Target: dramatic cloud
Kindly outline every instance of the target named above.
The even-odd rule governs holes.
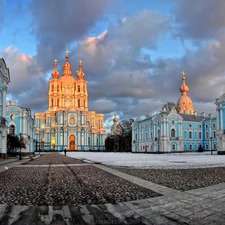
[[[98,19],[102,16],[104,8],[105,8],[111,0],[95,0],[94,4],[90,4],[89,0],[56,0],[32,0],[30,6],[31,14],[33,18],[33,33],[37,38],[38,42],[37,47],[37,53],[36,58],[39,64],[41,65],[44,72],[49,71],[52,61],[55,57],[59,58],[60,54],[69,46],[75,41],[80,39],[85,36],[87,32],[91,27],[95,25],[97,19]]]
[[[48,97],[48,83],[40,73],[38,70],[38,67],[31,56],[25,54],[21,54],[18,50],[9,46],[1,54],[0,52],[0,57],[3,57],[5,59],[7,66],[10,70],[10,82],[8,86],[8,90],[9,96],[11,100],[15,100],[21,106],[26,107],[30,107],[33,111],[38,111],[46,108]]]
[[[183,38],[187,38],[201,40],[215,38],[218,34],[224,33],[225,21],[224,17],[225,7],[225,0],[215,0],[211,1],[199,0],[188,0],[190,1],[182,0],[176,0],[176,5],[174,11],[175,22],[179,25],[177,32],[178,36]]]

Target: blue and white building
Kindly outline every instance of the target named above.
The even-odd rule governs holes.
[[[6,158],[7,148],[7,125],[5,117],[6,117],[6,102],[7,86],[10,81],[10,74],[5,62],[3,58],[0,58],[0,157],[2,158]]]
[[[203,113],[199,115],[194,111],[194,106],[191,99],[187,94],[189,88],[185,83],[185,76],[183,71],[182,84],[180,88],[181,96],[178,100],[176,106],[172,108],[165,107],[161,112],[143,119],[137,119],[132,125],[132,152],[140,152],[159,153],[174,152],[197,151],[201,144],[204,150],[218,150],[218,154],[225,149],[225,126],[223,118],[225,118],[225,95],[216,101],[218,116],[218,120],[211,114],[207,116]]]

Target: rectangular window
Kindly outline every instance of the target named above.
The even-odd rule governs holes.
[[[208,150],[208,145],[206,145],[206,150]]]
[[[206,139],[208,139],[208,132],[206,132]]]

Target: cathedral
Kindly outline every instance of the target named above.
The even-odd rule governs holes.
[[[85,81],[85,76],[83,69],[82,61],[79,62],[79,71],[78,69],[75,78],[72,73],[72,68],[69,62],[68,50],[67,49],[65,63],[63,67],[63,73],[61,77],[57,69],[57,60],[54,60],[54,69],[52,73],[52,78],[49,82],[48,103],[48,110],[45,112],[39,112],[35,113],[35,121],[34,134],[40,148],[44,150],[64,150],[62,149],[85,151],[104,150],[105,135],[104,120],[104,114],[98,114],[94,111],[89,111],[88,106],[88,96],[87,81]]]
[[[225,135],[224,128],[225,128],[223,116],[224,111],[223,107],[225,104],[225,94],[216,100],[217,110],[217,118],[210,114],[207,117],[204,112],[199,115],[195,112],[193,103],[190,97],[188,96],[189,88],[186,84],[185,72],[182,72],[182,84],[180,88],[181,96],[178,100],[176,106],[172,108],[164,107],[161,112],[143,119],[136,119],[132,125],[132,152],[161,153],[172,152],[197,151],[201,145],[204,150],[217,150],[218,154],[224,154],[225,144]]]

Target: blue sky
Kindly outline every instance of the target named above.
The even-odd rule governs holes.
[[[53,69],[53,59],[58,58],[60,74],[65,60],[65,48],[69,49],[70,60],[74,73],[78,66],[78,59],[83,60],[89,94],[89,109],[105,114],[107,124],[112,123],[113,113],[116,110],[120,119],[129,119],[160,111],[164,103],[171,101],[176,102],[180,96],[179,87],[181,83],[181,70],[186,71],[187,84],[190,88],[189,95],[192,99],[197,112],[215,113],[214,99],[225,91],[224,81],[225,61],[225,2],[221,0],[210,1],[198,0],[154,0],[150,1],[142,0],[97,0],[93,1],[83,0],[0,0],[0,57],[4,58],[10,70],[11,76],[8,92],[8,98],[17,101],[18,105],[31,108],[33,112],[47,110],[48,80]]]

